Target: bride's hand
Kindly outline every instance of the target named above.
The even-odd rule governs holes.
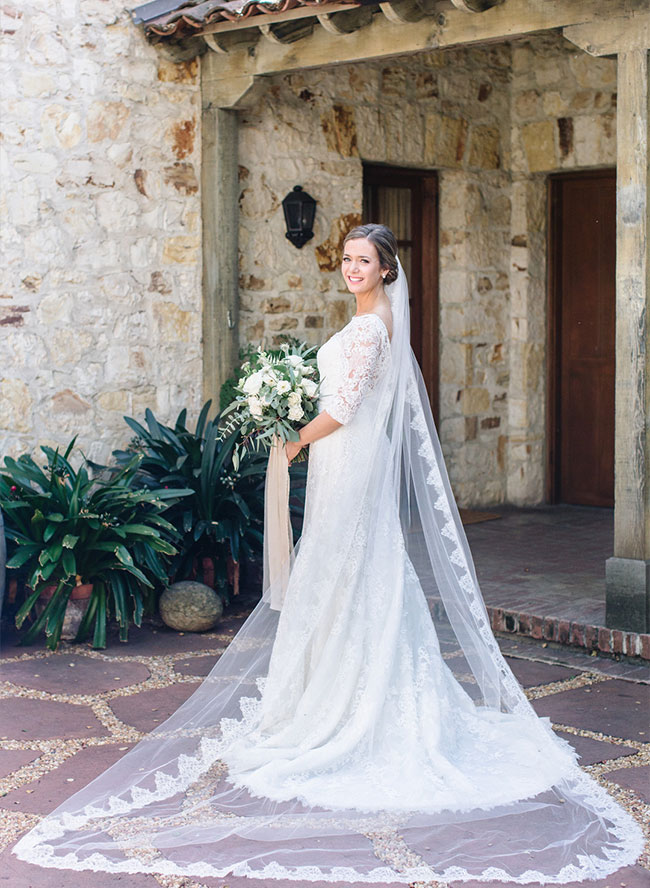
[[[299,442],[289,441],[285,443],[285,450],[289,465],[292,461],[297,455],[302,448],[303,445]]]

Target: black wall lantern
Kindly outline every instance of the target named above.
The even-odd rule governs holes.
[[[313,225],[315,216],[316,202],[308,193],[303,191],[302,187],[298,185],[283,199],[282,203],[287,231],[285,236],[298,248],[302,248],[313,236]]]

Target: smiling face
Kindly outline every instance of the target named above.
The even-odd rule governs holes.
[[[354,238],[345,244],[342,262],[342,273],[348,289],[355,295],[373,291],[383,283],[383,272],[376,247],[367,238]]]

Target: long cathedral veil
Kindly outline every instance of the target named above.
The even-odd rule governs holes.
[[[103,774],[64,803],[22,838],[13,850],[21,859],[48,867],[129,873],[148,872],[199,877],[246,876],[267,879],[353,883],[406,883],[439,879],[555,883],[601,877],[635,861],[642,849],[641,827],[589,776],[581,772],[568,745],[554,735],[547,720],[538,718],[503,658],[491,631],[466,538],[448,479],[422,376],[411,349],[408,286],[401,265],[397,281],[386,288],[394,314],[389,367],[376,386],[374,433],[364,443],[367,469],[349,502],[340,503],[347,527],[310,535],[305,533],[297,545],[289,582],[298,583],[316,537],[322,551],[336,544],[337,560],[312,581],[327,591],[343,587],[347,560],[361,547],[369,560],[380,554],[380,515],[398,506],[405,547],[427,600],[445,661],[481,712],[525,722],[533,751],[548,750],[548,773],[530,773],[495,792],[493,804],[474,805],[470,791],[463,806],[428,810],[404,799],[379,810],[357,810],[345,786],[341,786],[341,807],[323,809],[289,797],[280,802],[255,795],[229,781],[223,751],[234,748],[258,705],[278,628],[290,632],[297,613],[290,602],[279,612],[271,608],[269,588],[197,691],[167,720]],[[308,482],[305,524],[320,520],[310,504]]]

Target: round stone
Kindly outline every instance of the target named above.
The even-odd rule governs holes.
[[[210,629],[217,623],[223,612],[223,603],[221,598],[211,587],[192,580],[178,582],[173,584],[162,593],[159,604],[160,615],[164,623],[171,628],[180,631],[200,632]]]

